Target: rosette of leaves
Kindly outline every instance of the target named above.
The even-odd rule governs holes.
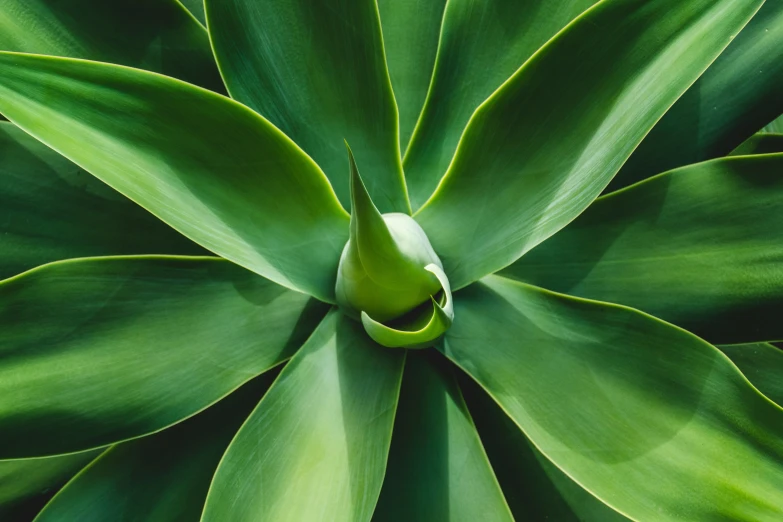
[[[783,147],[777,118],[783,111],[783,1],[771,0],[305,0],[194,0],[185,6],[174,0],[0,0],[0,180],[0,519],[12,521],[275,521],[777,521],[783,519],[783,355],[771,342],[783,340]]]

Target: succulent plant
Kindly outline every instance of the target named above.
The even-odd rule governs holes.
[[[4,521],[284,522],[355,521],[780,521],[783,507],[783,353],[771,342],[783,341],[783,149],[783,81],[783,1],[771,0],[204,0],[0,0],[0,163],[0,518]]]

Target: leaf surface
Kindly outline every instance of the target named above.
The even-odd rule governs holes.
[[[211,51],[208,34],[177,0],[0,0],[0,50],[79,58],[107,62],[154,71],[186,81],[223,94],[225,89]]]
[[[100,522],[120,520],[124,522],[197,522],[201,516],[206,495],[217,465],[236,432],[272,382],[275,372],[270,372],[257,378],[198,415],[162,432],[114,446],[71,481],[48,503],[34,522]]]
[[[659,173],[690,164],[725,156],[773,118],[783,112],[783,97],[780,92],[783,81],[783,1],[769,0],[764,5],[715,62],[666,114],[634,152],[606,190],[613,191]]]
[[[416,128],[404,157],[404,167],[412,204],[415,210],[427,200],[448,168],[460,138],[473,112],[531,56],[548,40],[597,0],[486,0],[479,2],[472,0],[449,0],[444,14],[432,79]],[[406,46],[414,42],[410,37],[398,38],[387,44],[392,80],[396,82],[396,46]],[[380,3],[385,35],[387,30],[383,6],[387,4],[419,5],[423,3],[438,4],[438,2],[423,2],[388,0]],[[401,104],[401,115],[405,113]]]
[[[350,142],[372,198],[382,212],[410,212],[400,159],[397,111],[385,59],[378,9],[375,0],[336,1],[288,0],[205,0],[205,6],[210,34],[221,73],[232,97],[254,109],[283,131],[317,162],[329,178],[344,207],[350,209],[348,166],[342,141]]]
[[[711,63],[762,4],[761,0],[606,0],[588,10],[541,49],[475,112],[461,139],[456,155],[436,192],[415,216],[427,233],[455,290],[506,266],[569,223],[595,199],[654,124]]]
[[[284,288],[228,262],[213,258],[132,257],[83,259],[47,265],[0,283],[0,458],[14,458],[50,455],[92,448],[158,431],[200,411],[252,378],[294,354],[325,312],[323,305],[305,295]]]
[[[485,389],[543,453],[574,480],[609,505],[634,520],[676,521],[689,520],[735,520],[776,521],[783,515],[783,410],[758,392],[720,351],[689,333],[640,312],[623,307],[568,297],[492,275],[457,295],[455,313],[458,318],[446,336],[443,351]]]
[[[378,0],[387,64],[399,113],[400,143],[403,154],[408,143],[424,103],[430,83],[437,50],[440,31],[446,0]]]
[[[718,346],[739,368],[748,380],[764,394],[779,405],[783,404],[783,350],[767,343],[755,343],[751,344],[727,345]]]
[[[783,304],[783,245],[780,240],[783,218],[783,153],[713,160],[663,174],[599,199],[573,223],[500,274],[566,294],[631,306],[692,331],[711,342],[726,344],[783,339],[783,327],[778,314]]]
[[[11,121],[142,206],[186,236],[215,253],[287,287],[332,301],[339,257],[348,235],[348,217],[337,201],[323,173],[299,148],[268,122],[240,104],[222,96],[155,74],[102,63],[0,52],[0,111]]]
[[[488,460],[449,364],[433,350],[408,352],[389,458],[389,464],[373,522],[433,522],[514,522]]]
[[[163,254],[208,255],[207,251],[187,239],[126,198],[9,122],[0,122],[0,206],[3,210],[2,229],[0,236],[0,280],[46,263],[69,258],[129,254]]]
[[[769,133],[764,132],[760,133],[756,133],[729,154],[735,156],[761,154],[783,153],[783,133]]]
[[[278,379],[238,433],[220,464],[209,493],[203,518],[203,522],[237,522],[366,521],[370,519],[380,491],[384,475],[404,363],[404,353],[383,348],[370,341],[359,323],[347,318],[335,310],[329,314],[298,353],[286,366]]]

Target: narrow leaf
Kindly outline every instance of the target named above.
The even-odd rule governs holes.
[[[606,191],[613,191],[659,173],[675,168],[727,155],[760,128],[783,111],[783,97],[780,92],[783,81],[783,3],[779,0],[767,0],[756,15],[738,35],[716,61],[667,113],[639,146],[608,187]]]
[[[436,192],[416,216],[439,254],[453,287],[458,289],[513,262],[537,244],[551,236],[580,214],[599,194],[655,123],[721,52],[761,5],[763,0],[605,0],[591,8],[549,42],[475,112],[462,137],[456,155]]]
[[[109,255],[136,254],[165,254],[208,255],[208,252],[178,233],[143,209],[9,122],[0,122],[0,206],[3,210],[2,229],[0,236],[0,280],[46,263],[69,258]]]
[[[238,433],[220,464],[210,490],[202,521],[207,522],[271,522],[368,521],[373,511],[383,482],[404,361],[404,353],[383,348],[370,341],[359,324],[334,310],[324,320],[308,341],[285,368],[278,379]]]
[[[783,245],[780,240],[783,218],[783,153],[722,159],[690,166],[661,175],[600,199],[568,227],[502,272],[506,276],[567,294],[626,305],[644,311],[685,328],[714,343],[737,343],[783,339],[783,324],[779,319],[779,311],[783,305]]]
[[[116,0],[106,1],[84,0],[0,0],[0,50],[79,58],[112,63],[154,71],[186,81],[223,94],[225,89],[213,57],[207,32],[186,10],[177,0]]]
[[[722,352],[693,335],[647,315],[628,308],[573,298],[492,276],[458,294],[455,312],[459,318],[447,334],[442,350],[484,388],[547,457],[583,487],[632,520],[678,521],[687,520],[780,520],[783,509],[783,410],[754,389]]]
[[[252,378],[294,354],[325,311],[322,305],[302,294],[290,291],[228,262],[213,258],[130,257],[84,259],[47,265],[0,283],[0,458],[14,458],[49,455],[87,449],[151,433],[197,413]]]
[[[276,282],[327,301],[334,300],[334,286],[340,252],[348,237],[348,220],[322,172],[302,151],[268,122],[240,104],[210,92],[162,76],[118,66],[75,60],[0,52],[0,112],[17,125],[148,210],[185,235],[210,250]]]
[[[222,75],[232,97],[254,109],[283,131],[317,162],[329,178],[344,207],[349,209],[349,191],[343,140],[350,143],[364,172],[368,190],[382,212],[410,212],[400,159],[397,112],[385,60],[379,16],[375,0],[336,1],[286,0],[206,0],[205,4],[210,34]]]
[[[463,400],[449,364],[435,351],[408,352],[389,459],[389,464],[373,522],[476,522],[514,522],[512,518]]]
[[[763,131],[773,133],[783,133],[783,115],[782,115],[764,127]]]
[[[416,210],[427,200],[446,171],[462,134],[473,112],[548,40],[597,0],[482,0],[449,0],[445,9],[431,84],[415,130],[405,153],[404,166],[412,205]],[[424,2],[389,0],[380,3],[385,34],[386,28],[383,4],[415,4],[421,11],[421,3],[438,5],[437,1]],[[395,45],[405,45],[412,40],[406,35],[390,43],[390,59],[395,58]],[[390,61],[391,80],[396,81],[394,61]]]
[[[103,522],[107,521],[144,522],[199,521],[205,500],[213,476],[221,457],[242,423],[261,398],[277,373],[273,372],[255,379],[205,411],[182,423],[156,434],[114,446],[71,481],[51,500],[37,518],[35,522]]]
[[[446,0],[378,0],[387,64],[399,113],[400,140],[401,150],[404,153],[425,100],[432,75]]]

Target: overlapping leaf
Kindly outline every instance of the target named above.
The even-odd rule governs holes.
[[[334,1],[288,0],[206,0],[205,4],[210,34],[221,73],[232,96],[256,110],[284,132],[318,163],[329,178],[345,208],[349,208],[348,166],[343,145],[344,140],[351,144],[373,200],[382,212],[410,212],[400,159],[397,110],[385,61],[378,9],[375,0]]]
[[[456,321],[444,340],[443,350],[490,394],[543,453],[573,479],[609,505],[634,520],[676,521],[713,519],[775,521],[783,514],[783,410],[754,389],[732,363],[717,349],[689,333],[632,309],[567,297],[493,275],[462,291],[456,301]]]
[[[0,459],[59,454],[91,448],[157,431],[205,408],[245,382],[295,353],[322,315],[324,307],[304,294],[290,291],[226,261],[212,258],[133,257],[84,259],[48,265],[0,283]]]
[[[84,0],[0,0],[0,50],[52,55],[95,60],[151,70],[181,79],[221,93],[225,90],[211,52],[208,34],[177,0],[116,0],[106,1]]]
[[[721,159],[690,166],[661,175],[600,199],[568,227],[505,270],[502,274],[556,291],[634,307],[683,327],[715,343],[740,343],[783,339],[783,324],[778,318],[783,302],[783,246],[780,235],[783,225],[783,153]]]
[[[592,202],[659,118],[700,75],[760,7],[761,0],[606,0],[591,8],[546,45],[476,111],[462,137],[452,164],[433,196],[415,216],[432,241],[455,290],[505,266],[566,225]]]
[[[779,405],[783,405],[783,350],[767,343],[755,343],[753,344],[727,345],[718,346],[739,368],[752,384],[768,397]]]
[[[7,53],[0,53],[0,112],[16,124],[206,248],[273,281],[329,301],[333,300],[336,272],[340,253],[348,236],[348,218],[319,168],[276,128],[244,106],[215,94],[163,76],[117,66],[76,60]]]
[[[404,360],[404,353],[383,348],[373,343],[358,323],[347,318],[338,311],[332,311],[324,320],[308,341],[284,369],[276,382],[238,433],[221,462],[210,490],[203,518],[203,522],[289,522],[366,521],[370,519],[380,491],[385,471]]]

